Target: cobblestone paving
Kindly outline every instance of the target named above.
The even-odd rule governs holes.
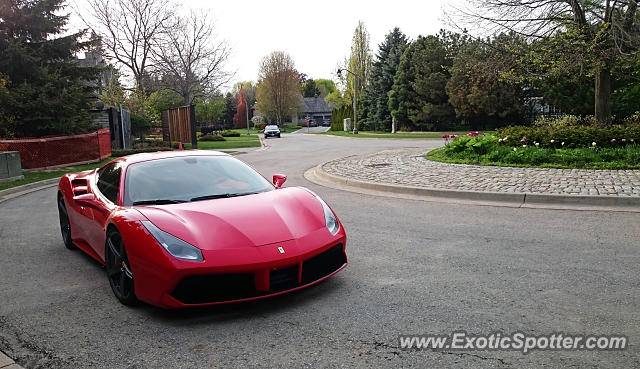
[[[322,168],[326,172],[337,176],[366,181],[442,189],[473,191],[521,193],[579,195],[640,196],[640,170],[599,170],[495,167],[443,163],[426,160],[424,156],[428,150],[423,149],[401,149],[382,151],[374,154],[348,157],[325,163]]]

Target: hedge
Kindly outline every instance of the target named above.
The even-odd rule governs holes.
[[[219,135],[205,135],[200,137],[199,141],[207,142],[210,141],[226,141],[225,138]]]
[[[497,130],[496,135],[504,145],[519,146],[523,144],[532,145],[538,142],[540,147],[556,148],[563,147],[570,148],[591,147],[595,141],[597,147],[619,147],[623,145],[640,142],[640,124],[635,123],[626,125],[615,125],[603,128],[594,126],[586,126],[582,125],[568,126],[557,128],[553,126],[533,126],[529,127],[521,126],[515,126],[500,128]]]
[[[140,153],[152,152],[165,151],[170,151],[173,149],[169,147],[145,147],[147,148],[126,149],[116,150],[112,150],[111,158],[112,157],[119,157]]]

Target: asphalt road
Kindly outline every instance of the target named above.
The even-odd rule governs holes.
[[[164,311],[145,305],[131,308],[120,305],[112,295],[102,268],[80,252],[65,250],[59,234],[54,188],[0,203],[0,348],[26,367],[61,368],[217,368],[239,367],[326,368],[350,367],[369,368],[420,367],[464,368],[539,367],[640,367],[640,243],[640,214],[505,208],[438,203],[364,195],[317,186],[303,179],[303,171],[324,161],[352,154],[402,146],[437,146],[439,141],[353,139],[307,135],[283,135],[283,139],[269,139],[269,149],[238,155],[269,178],[276,171],[290,175],[286,185],[304,185],[317,192],[335,209],[347,229],[350,267],[324,283],[293,294],[255,302],[194,310]],[[469,352],[404,351],[399,348],[398,334],[446,334],[456,330],[480,333],[520,331],[538,335],[562,331],[575,334],[627,334],[631,346],[623,352],[566,352],[540,351],[529,353],[485,351]]]

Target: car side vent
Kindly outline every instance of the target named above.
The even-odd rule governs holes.
[[[86,179],[75,179],[71,182],[73,194],[75,196],[82,195],[88,193],[88,184]]]

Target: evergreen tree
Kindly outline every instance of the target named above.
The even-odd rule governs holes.
[[[303,85],[303,97],[313,97],[320,96],[320,91],[317,86],[314,80],[312,79],[308,79]]]
[[[407,36],[396,27],[390,33],[386,35],[385,40],[379,45],[379,49],[375,60],[372,65],[369,82],[365,89],[363,100],[364,109],[368,114],[365,118],[371,128],[390,131],[391,127],[391,113],[389,109],[389,93],[393,86],[393,80],[398,68],[401,57],[408,44]]]
[[[63,0],[1,0],[0,5],[0,73],[6,81],[7,92],[0,106],[0,136],[37,136],[50,134],[80,132],[90,128],[91,120],[87,112],[88,104],[87,98],[94,88],[88,81],[97,80],[99,68],[81,66],[75,56],[78,52],[89,49],[96,41],[81,41],[84,31],[65,36],[60,36],[68,20],[68,15],[59,15],[63,9]]]
[[[222,121],[225,127],[231,127],[233,124],[233,118],[236,113],[237,105],[237,100],[235,96],[228,92],[225,97],[225,102],[226,108],[224,113],[222,117]]]
[[[448,68],[452,65],[456,50],[451,46],[456,43],[447,42],[448,34],[442,32],[437,36],[421,36],[408,47],[401,58],[394,80],[392,90],[389,94],[388,106],[398,123],[398,127],[402,129],[415,129],[436,130],[442,128],[442,124],[450,122],[455,118],[454,110],[450,103],[445,87],[450,77]]]

